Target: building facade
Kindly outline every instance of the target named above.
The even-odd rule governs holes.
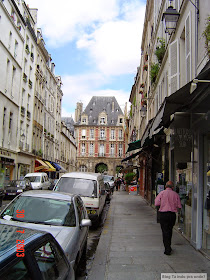
[[[208,9],[209,1],[194,1],[195,3],[186,0],[166,1],[157,1],[149,0],[147,1],[141,49],[142,53],[135,81],[131,91],[130,100],[132,107],[130,122],[130,136],[136,127],[137,140],[141,142],[137,150],[133,142],[129,142],[130,152],[127,156],[131,158],[139,165],[140,183],[140,194],[147,199],[150,204],[154,205],[155,196],[162,190],[167,180],[173,180],[182,202],[182,212],[178,222],[179,229],[190,241],[195,248],[203,250],[206,254],[210,255],[210,236],[209,203],[209,156],[209,139],[210,128],[209,115],[210,103],[209,78],[210,70],[208,41],[210,27]],[[166,29],[168,23],[164,26],[165,13],[172,11],[178,13],[178,20],[173,29]]]
[[[53,171],[54,173],[52,177],[58,176],[62,168],[58,165],[61,161],[61,137],[62,133],[61,124],[61,105],[63,93],[61,89],[62,83],[60,76],[55,76],[54,70],[55,66],[46,48],[41,29],[37,28],[37,9],[30,9],[24,1],[14,0],[0,1],[0,11],[1,15],[0,22],[0,97],[1,101],[0,120],[0,184],[1,186],[11,179],[17,179],[22,178],[27,172],[42,171],[48,172],[51,177]],[[75,140],[69,139],[69,143],[75,149]],[[76,157],[76,152],[71,152],[72,159],[75,163]],[[56,166],[50,164],[54,162]]]
[[[125,144],[124,121],[124,115],[115,97],[98,97],[94,96],[90,101],[84,111],[82,111],[82,104],[77,102],[77,107],[75,113],[75,131],[78,150],[77,151],[77,170],[82,171],[95,172],[99,171],[98,167],[101,165],[105,165],[108,174],[115,176],[118,169],[123,167],[121,161],[125,155]]]

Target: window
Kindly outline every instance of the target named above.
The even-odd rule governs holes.
[[[90,143],[90,147],[89,154],[92,156],[94,153],[94,144],[92,143]]]
[[[85,155],[85,143],[82,143],[82,147],[81,151],[82,155]]]
[[[85,219],[86,218],[84,206],[83,202],[78,198],[77,198],[75,202],[78,214],[79,219],[79,223],[81,223],[82,219]]]
[[[11,280],[13,279],[28,280],[32,279],[32,275],[31,277],[30,273],[23,260],[18,261],[20,262],[14,264],[11,266],[9,266],[5,273],[2,276],[1,274],[1,279],[6,279]],[[21,257],[20,259],[22,259]]]
[[[90,139],[94,139],[94,129],[90,129]]]
[[[119,130],[119,139],[122,140],[123,138],[123,131],[121,130]]]
[[[111,129],[111,138],[112,140],[115,139],[115,130],[113,129]]]
[[[81,165],[80,168],[80,172],[87,172],[87,167],[85,165]]]
[[[15,39],[15,43],[14,54],[14,58],[16,58],[18,53],[18,43]]]
[[[123,123],[123,118],[120,118],[119,121],[119,123]]]
[[[86,124],[86,118],[83,118],[82,121],[82,123]]]
[[[101,117],[100,120],[100,124],[105,124],[105,117]]]
[[[119,157],[123,156],[122,155],[122,144],[119,144]]]
[[[110,155],[113,156],[114,156],[114,146],[113,142],[110,146]]]
[[[104,156],[104,144],[100,144],[99,152],[99,156]]]
[[[102,129],[100,131],[100,139],[105,139],[105,131],[106,130]]]
[[[11,93],[11,97],[13,97],[13,95],[15,84],[16,73],[16,69],[13,65],[12,78]]]
[[[53,243],[49,242],[48,242],[39,248],[34,252],[34,256],[36,260],[41,273],[43,277],[43,279],[59,279],[63,278],[66,274],[68,270],[68,266],[59,250]]]
[[[84,129],[82,129],[82,138],[85,139],[86,137],[86,130]]]

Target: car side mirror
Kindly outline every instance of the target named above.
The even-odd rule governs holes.
[[[80,226],[81,227],[87,227],[92,225],[92,223],[90,219],[82,219]]]

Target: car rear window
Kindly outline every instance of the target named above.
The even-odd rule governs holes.
[[[55,191],[68,192],[66,193],[77,194],[83,196],[91,197],[93,194],[95,198],[96,196],[97,198],[97,183],[95,180],[76,178],[62,177],[58,182],[55,188]]]

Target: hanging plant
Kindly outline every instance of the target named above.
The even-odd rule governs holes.
[[[143,83],[139,86],[142,88],[146,87],[145,86],[145,84]]]
[[[139,94],[143,94],[143,91],[141,90],[140,89]]]
[[[160,38],[158,37],[157,41],[159,44],[156,48],[155,54],[157,58],[159,63],[161,64],[165,54],[166,49],[165,46],[165,40],[162,38]]]
[[[155,83],[156,79],[158,75],[159,69],[160,68],[159,63],[154,63],[151,65],[150,76],[151,82],[152,84]]]
[[[206,27],[202,34],[205,39],[205,47],[206,47],[209,58],[210,58],[210,15],[206,20]]]

